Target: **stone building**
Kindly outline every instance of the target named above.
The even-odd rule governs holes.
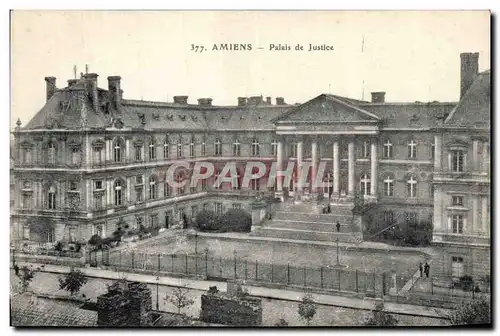
[[[489,244],[489,73],[478,74],[478,54],[464,53],[461,57],[461,98],[459,102],[388,102],[384,92],[372,92],[371,101],[358,100],[331,94],[322,94],[302,104],[289,105],[280,96],[272,103],[271,97],[239,97],[235,106],[215,106],[211,98],[199,98],[196,104],[190,104],[187,96],[175,96],[173,102],[153,102],[123,98],[120,76],[108,76],[108,89],[98,87],[98,74],[82,74],[81,79],[70,79],[64,88],[57,88],[55,77],[46,77],[47,103],[23,128],[19,122],[15,130],[15,152],[16,205],[12,214],[12,239],[28,239],[37,241],[86,240],[93,234],[107,236],[124,223],[134,228],[140,225],[169,227],[185,215],[192,219],[201,208],[223,212],[230,208],[247,208],[257,193],[268,193],[281,197],[285,194],[300,200],[322,196],[332,204],[351,204],[356,196],[376,205],[373,210],[389,225],[395,222],[431,221],[435,225],[434,240],[451,252],[441,262],[446,273],[458,269],[457,260],[469,265],[472,259],[477,260]],[[215,177],[191,187],[173,189],[168,186],[165,174],[168,167],[180,159],[192,163],[207,161],[214,163],[217,177],[227,161],[236,162],[238,175],[235,182],[214,186]],[[240,186],[247,161],[260,161],[268,165],[274,162],[284,171],[289,162],[311,163],[311,174],[305,184],[293,178],[288,185],[269,183],[266,176],[251,182],[247,189]],[[309,183],[318,173],[325,185],[315,189]],[[327,163],[325,172],[318,171],[321,162]]]

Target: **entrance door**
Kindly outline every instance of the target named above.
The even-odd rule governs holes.
[[[463,274],[464,276],[464,264],[463,259],[464,258],[460,257],[453,256],[452,259],[452,265],[451,263],[452,269],[452,277],[456,278],[460,278]]]

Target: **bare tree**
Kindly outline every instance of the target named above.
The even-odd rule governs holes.
[[[177,308],[177,313],[181,315],[181,310],[190,306],[194,304],[194,300],[190,298],[189,299],[188,293],[189,293],[187,289],[178,287],[173,290],[173,294],[171,295],[165,295],[164,300],[171,303],[172,304]]]
[[[309,326],[311,322],[311,321],[315,315],[317,310],[317,306],[312,297],[310,294],[308,294],[304,296],[302,301],[299,305],[298,313],[303,320],[305,320],[307,325]]]

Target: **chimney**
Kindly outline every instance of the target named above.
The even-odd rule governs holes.
[[[121,106],[122,95],[121,84],[121,77],[119,76],[109,76],[107,77],[108,81],[108,86],[109,98],[110,100],[114,105],[117,111],[119,111]]]
[[[272,105],[271,97],[266,97],[266,102],[268,105]]]
[[[178,104],[182,104],[187,105],[188,96],[174,96],[173,99],[174,99],[174,103]]]
[[[238,97],[238,106],[245,106],[247,103],[247,98],[245,97]]]
[[[371,95],[371,102],[374,103],[384,103],[385,101],[385,92],[372,92]]]
[[[285,101],[283,97],[276,97],[276,105],[286,105]]]
[[[99,106],[97,88],[97,80],[98,74],[94,73],[87,73],[83,75],[83,76],[85,80],[87,91],[92,100],[92,105],[95,112],[96,113],[100,112],[99,111]]]
[[[68,83],[68,87],[70,87],[77,83],[78,80],[76,79],[70,79],[66,82]]]
[[[45,77],[46,85],[46,101],[47,101],[52,97],[56,90],[56,77],[52,77],[52,76],[50,77]]]
[[[478,74],[478,65],[479,53],[461,53],[460,56],[461,60],[460,83],[460,100],[470,87]]]
[[[263,97],[261,96],[253,96],[248,98],[248,104],[251,105],[258,105],[262,103],[263,101]]]
[[[198,101],[198,105],[201,106],[212,106],[212,103],[213,99],[211,98],[199,98]]]

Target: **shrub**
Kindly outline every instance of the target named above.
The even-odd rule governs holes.
[[[392,316],[393,315],[384,311],[384,304],[382,303],[377,303],[375,306],[374,310],[372,310],[372,315],[365,323],[366,326],[395,326],[398,324],[398,320]]]
[[[307,322],[305,323],[309,326],[312,320],[316,313],[317,309],[316,303],[314,301],[311,295],[310,296],[309,294],[304,296],[302,301],[299,305],[299,308],[298,313],[301,318]]]
[[[280,327],[288,327],[289,324],[288,323],[285,319],[281,318],[280,319],[275,325],[275,326]]]
[[[220,216],[215,213],[215,212],[207,210],[201,210],[196,216],[196,222],[197,228],[201,231],[217,231],[221,229],[221,220]]]
[[[89,239],[88,244],[91,245],[98,247],[102,244],[102,239],[99,235],[95,234]]]
[[[222,216],[221,221],[221,230],[228,232],[250,232],[252,224],[252,218],[250,214],[243,210],[239,209],[230,209]]]
[[[461,289],[465,291],[472,291],[473,289],[473,280],[471,276],[467,275],[464,275],[460,277],[459,282],[458,284]]]
[[[85,283],[87,283],[87,279],[84,274],[80,271],[72,268],[70,272],[67,274],[65,278],[59,278],[59,288],[65,290],[69,291],[71,295],[73,295],[78,292]]]
[[[61,252],[63,249],[63,243],[60,241],[59,241],[55,244],[54,249],[56,251]]]
[[[453,325],[476,325],[480,324],[485,325],[491,323],[491,310],[490,303],[485,297],[480,297],[468,303],[459,305],[456,310],[449,316],[450,320]]]

